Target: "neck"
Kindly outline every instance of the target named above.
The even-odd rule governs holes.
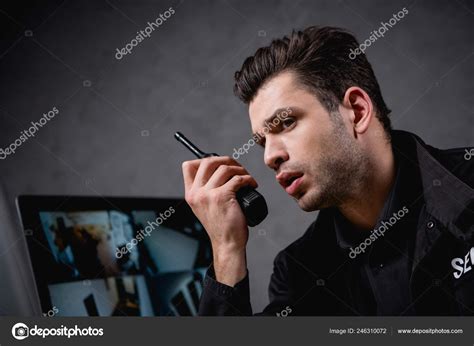
[[[365,230],[369,230],[374,228],[390,192],[395,180],[395,161],[390,143],[386,143],[382,146],[378,143],[378,150],[373,150],[370,161],[369,173],[366,180],[360,186],[361,188],[354,193],[348,201],[340,205],[339,209],[346,219],[352,223],[358,229]]]

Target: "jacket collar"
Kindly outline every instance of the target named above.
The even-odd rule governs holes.
[[[392,133],[392,149],[418,165],[422,186],[424,199],[426,204],[426,211],[444,225],[449,232],[462,241],[466,239],[472,239],[474,231],[474,190],[463,181],[458,178],[446,167],[437,160],[433,154],[438,150],[427,145],[417,136],[409,132],[393,130]],[[465,164],[462,157],[459,164]],[[460,150],[461,157],[465,153]],[[453,170],[456,166],[450,169]]]

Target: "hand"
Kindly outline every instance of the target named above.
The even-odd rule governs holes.
[[[245,276],[246,272],[245,255],[245,249],[248,239],[248,228],[245,217],[236,198],[236,191],[245,186],[256,188],[258,184],[238,162],[229,157],[209,157],[207,158],[183,162],[183,173],[185,188],[185,199],[192,209],[197,218],[201,221],[211,240],[214,257],[214,267],[218,281],[228,280],[230,282],[237,280],[234,284]]]

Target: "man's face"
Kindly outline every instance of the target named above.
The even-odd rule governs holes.
[[[265,123],[273,114],[282,114],[283,110],[290,108],[289,115],[284,118],[280,116],[281,120],[278,126],[267,126],[272,130],[265,135],[261,144],[265,146],[264,159],[265,164],[275,171],[277,180],[283,187],[298,203],[302,210],[311,211],[339,205],[347,201],[360,186],[357,186],[366,174],[368,167],[366,156],[352,134],[352,127],[346,110],[339,107],[342,113],[330,114],[319,101],[316,95],[298,84],[295,74],[291,72],[284,72],[269,80],[258,92],[249,107],[250,119],[253,133],[262,134]]]

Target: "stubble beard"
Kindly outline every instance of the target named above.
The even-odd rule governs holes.
[[[308,212],[332,207],[338,207],[359,196],[363,190],[367,187],[370,174],[370,162],[365,152],[360,148],[355,140],[348,133],[339,115],[337,114],[332,114],[334,129],[327,137],[322,139],[322,149],[319,156],[316,160],[311,161],[305,171],[310,173],[310,180],[311,187],[297,201],[301,209]]]

